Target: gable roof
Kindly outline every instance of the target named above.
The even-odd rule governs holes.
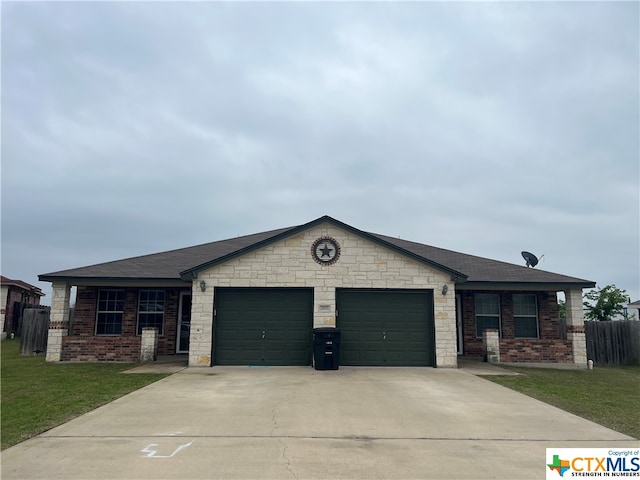
[[[40,275],[40,281],[65,281],[70,283],[129,282],[189,283],[202,270],[229,260],[296,234],[325,222],[331,223],[354,234],[442,271],[449,273],[460,287],[473,288],[505,285],[573,287],[590,288],[596,285],[590,281],[443,249],[427,245],[373,233],[364,232],[328,216],[324,216],[303,225],[285,228],[184,248]]]
[[[450,274],[452,278],[459,279],[466,279],[466,274],[439,263],[427,257],[423,257],[401,247],[388,242],[380,236],[361,231],[349,225],[327,216],[323,216],[315,220],[297,227],[293,227],[262,241],[239,250],[188,269],[180,273],[183,279],[188,279],[196,276],[199,271],[224,262],[247,253],[314,227],[323,223],[330,223],[359,236],[363,237],[374,243],[376,243],[402,254],[411,257],[420,262]]]
[[[39,296],[46,296],[39,287],[32,285],[20,280],[13,280],[6,277],[0,275],[0,285],[14,286],[32,293]]]

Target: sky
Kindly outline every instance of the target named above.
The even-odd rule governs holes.
[[[42,303],[50,303],[50,283],[39,282],[37,275],[306,223],[326,214],[359,229],[522,265],[522,249],[543,257],[537,268],[624,288],[633,301],[640,299],[640,103],[639,2],[256,2],[1,2],[1,275],[35,284],[48,294]]]

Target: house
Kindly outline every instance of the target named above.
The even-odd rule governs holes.
[[[640,319],[640,300],[639,300],[632,302],[628,303],[624,309],[625,314],[627,314],[632,317],[635,315],[635,319]]]
[[[40,305],[40,300],[45,294],[37,287],[20,280],[13,280],[0,275],[0,323],[2,327],[1,337],[5,338],[8,333],[18,333],[19,329],[19,321],[23,308],[27,306]]]
[[[501,362],[553,362],[586,364],[582,288],[593,288],[594,282],[461,253],[359,230],[326,215],[306,224],[159,253],[40,275],[40,280],[54,284],[47,361],[139,361],[141,349],[151,341],[158,355],[188,354],[189,366],[240,365],[310,365],[312,361],[312,332],[314,327],[336,326],[341,332],[341,365],[368,365],[456,367],[458,355],[482,358],[485,353],[482,334],[486,329],[498,345]],[[556,293],[565,292],[567,311],[566,320],[560,321]],[[68,324],[70,287],[77,286],[74,320]]]

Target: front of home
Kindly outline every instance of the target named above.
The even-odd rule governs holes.
[[[486,332],[493,335],[501,362],[552,362],[586,364],[581,289],[594,287],[594,282],[428,246],[395,238],[364,232],[325,215],[307,224],[192,247],[41,275],[40,280],[54,283],[47,361],[138,361],[150,335],[156,355],[186,354],[190,366],[238,365],[311,365],[313,328],[336,327],[341,331],[341,365],[456,367],[458,356],[483,357],[486,353]],[[564,292],[567,305],[567,320],[559,319],[557,292]],[[74,320],[69,321],[70,289],[77,286]]]

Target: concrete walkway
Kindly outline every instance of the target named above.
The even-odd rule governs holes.
[[[421,478],[444,479],[540,479],[546,475],[545,447],[638,447],[638,441],[478,377],[461,369],[403,368],[342,368],[337,371],[316,371],[306,367],[255,368],[239,367],[188,368],[3,452],[2,479],[242,479],[263,478],[400,479]]]
[[[187,368],[187,360],[183,359],[176,361],[172,357],[168,357],[159,361],[142,364],[126,371],[121,372],[127,374],[137,374],[160,373],[170,374],[177,373]],[[503,375],[512,376],[520,374],[501,367],[497,365],[474,359],[468,359],[462,357],[458,359],[458,369],[477,375]]]

